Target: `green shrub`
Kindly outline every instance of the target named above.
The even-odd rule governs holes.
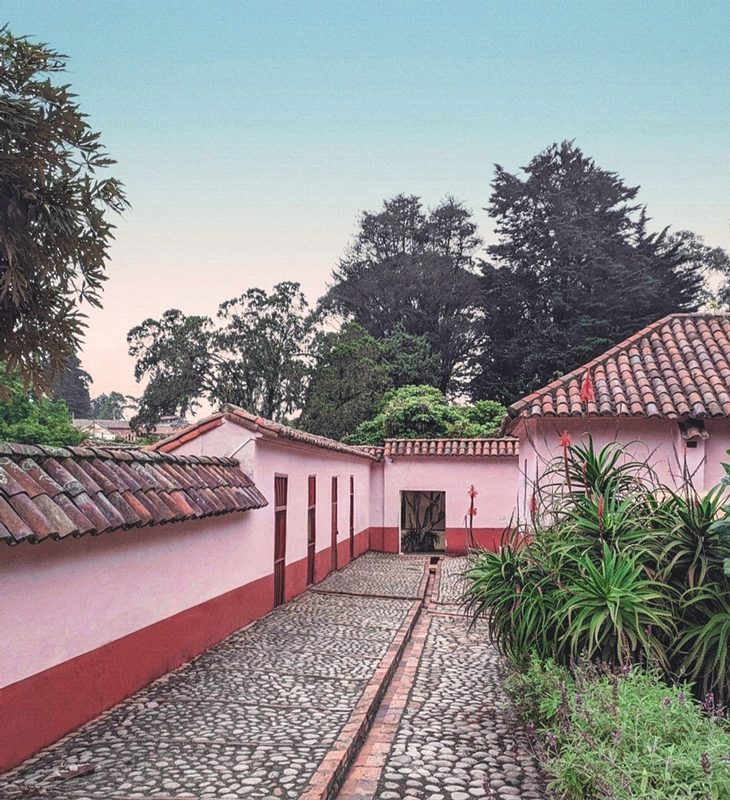
[[[496,435],[506,411],[502,405],[493,401],[479,401],[472,406],[449,405],[442,392],[430,385],[408,385],[387,392],[383,398],[379,412],[373,420],[361,423],[353,433],[343,439],[346,443],[358,445],[382,445],[386,438],[442,438],[446,437],[467,438],[489,437]]]
[[[725,484],[700,498],[690,487],[679,493],[659,484],[650,465],[631,460],[623,447],[613,442],[597,452],[590,437],[585,445],[572,445],[565,436],[563,454],[552,463],[534,492],[529,523],[515,526],[497,553],[474,552],[468,574],[470,612],[489,621],[490,635],[501,651],[518,664],[524,664],[532,652],[566,666],[580,655],[617,668],[645,661],[669,682],[692,679],[697,697],[710,693],[723,704],[730,695],[730,507],[724,504]]]
[[[704,709],[691,697],[686,686],[668,687],[655,676],[638,667],[611,673],[588,662],[579,662],[570,670],[555,663],[533,658],[524,672],[512,674],[507,683],[523,716],[530,721],[529,729],[542,743],[546,751],[545,769],[552,778],[551,787],[560,798],[628,798],[646,800],[665,800],[669,798],[730,798],[730,740],[724,720],[715,715],[715,709],[707,704]]]

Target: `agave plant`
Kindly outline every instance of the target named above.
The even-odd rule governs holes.
[[[672,634],[672,615],[666,586],[646,577],[639,559],[617,554],[604,543],[601,558],[595,561],[589,557],[584,557],[576,564],[577,574],[565,588],[568,598],[559,612],[563,619],[565,630],[559,644],[573,659],[584,654],[590,659],[596,657],[603,661],[622,665],[636,660],[640,649],[644,650],[654,662],[667,667],[668,663],[661,639]]]
[[[639,487],[656,485],[657,480],[654,472],[646,462],[638,461],[629,456],[627,446],[615,441],[608,442],[600,450],[596,450],[593,438],[589,435],[585,444],[564,444],[562,457],[554,459],[548,466],[542,479],[544,491],[550,488],[554,489],[559,485],[568,489],[570,494],[584,494],[597,496],[611,494],[630,494]]]
[[[723,507],[725,487],[721,485],[711,490],[705,497],[701,497],[691,490],[684,496],[678,493],[667,490],[667,498],[662,509],[664,523],[667,527],[664,538],[665,545],[660,555],[660,573],[665,580],[671,580],[683,589],[701,586],[720,577],[726,559],[730,558],[730,543],[726,535],[727,520],[719,518]]]
[[[532,652],[566,666],[581,656],[619,666],[646,657],[649,666],[662,672],[668,678],[692,679],[699,695],[710,691],[724,700],[730,697],[730,504],[723,506],[725,485],[730,485],[730,465],[722,485],[701,497],[690,489],[680,493],[660,485],[651,467],[631,459],[622,446],[613,442],[597,451],[590,437],[585,445],[573,445],[566,434],[562,437],[563,455],[551,465],[542,484],[535,487],[535,510],[531,515],[529,536],[512,532],[497,553],[474,553],[468,577],[470,613],[489,622],[490,634],[501,651],[519,663],[525,663]]]
[[[720,703],[725,703],[730,696],[730,586],[728,581],[687,590],[682,602],[694,612],[695,624],[688,626],[676,645],[675,652],[681,659],[681,672],[692,681],[697,681],[704,696],[711,692]]]
[[[469,583],[468,609],[474,620],[482,619],[488,623],[490,637],[500,650],[518,663],[523,663],[530,653],[536,650],[546,656],[552,654],[560,632],[557,626],[556,605],[558,588],[545,566],[541,556],[522,540],[514,537],[496,552],[480,551],[473,554],[470,568],[466,576]]]

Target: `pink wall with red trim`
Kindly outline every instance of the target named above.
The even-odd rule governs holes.
[[[570,417],[566,418],[532,418],[518,422],[514,432],[520,439],[519,478],[519,507],[521,520],[529,518],[529,500],[536,476],[542,475],[548,462],[562,453],[559,441],[563,431],[568,431],[574,443],[587,443],[590,434],[597,450],[613,440],[626,444],[630,458],[651,463],[660,482],[675,488],[682,487],[688,474],[691,478],[695,489],[702,494],[717,484],[724,473],[721,462],[730,462],[726,451],[730,448],[730,419],[707,420],[705,425],[710,438],[698,441],[696,447],[689,448],[680,433],[677,421],[663,419]]]
[[[519,479],[516,457],[475,458],[436,457],[397,458],[385,461],[382,509],[383,549],[387,552],[399,552],[401,491],[445,491],[446,531],[446,552],[453,555],[466,553],[465,520],[470,503],[469,489],[472,484],[478,492],[475,503],[477,510],[473,523],[484,543],[492,545],[495,539],[510,522],[516,504]]]
[[[279,438],[265,437],[226,420],[176,448],[176,454],[234,456],[270,503],[266,508],[182,523],[0,549],[0,594],[2,647],[0,653],[0,769],[10,767],[254,619],[273,607],[274,514],[273,493],[274,475],[288,476],[285,600],[289,600],[305,590],[307,574],[307,477],[317,476],[315,583],[331,571],[331,477],[338,477],[338,567],[350,562],[349,521],[350,475],[355,483],[354,556],[372,549],[399,552],[400,489],[446,490],[449,551],[463,552],[464,540],[462,521],[468,505],[467,491],[471,482],[479,489],[477,531],[486,540],[508,520],[516,468],[515,459],[402,459],[382,464],[354,454],[335,452]]]

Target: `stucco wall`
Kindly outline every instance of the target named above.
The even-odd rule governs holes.
[[[391,542],[391,550],[393,533],[400,529],[401,491],[441,491],[446,493],[446,552],[460,552],[464,550],[465,517],[469,508],[469,488],[473,484],[478,493],[475,503],[477,511],[473,527],[484,532],[489,531],[489,541],[481,542],[488,545],[509,523],[517,502],[518,476],[517,459],[508,457],[480,458],[424,457],[420,458],[396,458],[385,462],[384,517],[385,538]]]
[[[104,645],[119,638],[251,582],[271,572],[268,542],[256,534],[258,510],[195,521],[65,540],[0,548],[0,594],[2,646],[0,650],[0,688]]]
[[[536,418],[520,421],[514,432],[520,439],[520,516],[527,520],[529,499],[536,476],[541,475],[549,461],[562,453],[559,441],[563,431],[567,430],[575,443],[586,442],[590,433],[597,449],[614,440],[625,444],[631,458],[650,463],[660,482],[679,489],[689,477],[696,491],[705,492],[718,482],[723,473],[721,461],[730,461],[726,453],[730,445],[730,420],[708,420],[706,424],[710,439],[698,441],[696,447],[689,449],[681,435],[676,420],[625,418],[576,418]]]
[[[340,557],[337,563],[340,567],[349,560],[349,507],[350,475],[354,478],[355,502],[355,535],[366,536],[370,526],[371,490],[371,461],[361,457],[300,444],[283,438],[266,438],[225,420],[221,425],[180,446],[174,453],[182,455],[200,455],[233,456],[240,460],[242,468],[269,501],[269,506],[256,512],[256,524],[262,546],[269,549],[270,572],[273,568],[274,549],[274,514],[273,493],[275,475],[286,476],[288,480],[286,565],[300,564],[307,556],[308,477],[316,476],[316,552],[321,555],[331,547],[331,484],[333,476],[338,478],[338,540]],[[316,579],[321,581],[323,567],[318,567]],[[319,564],[329,563],[320,557]]]

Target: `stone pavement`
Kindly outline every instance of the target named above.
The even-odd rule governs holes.
[[[501,658],[489,642],[483,625],[471,628],[463,607],[467,558],[442,559],[434,584],[425,597],[426,603],[369,735],[336,800],[486,800],[490,798],[535,800],[548,797],[536,758],[531,753],[523,726],[515,716],[509,696],[502,687],[503,669]]]
[[[369,553],[301,597],[259,620],[0,778],[1,800],[177,799],[212,800],[332,800],[363,740],[364,745],[340,794],[341,799],[376,797],[389,800],[477,800],[482,796],[540,798],[537,771],[500,685],[499,658],[480,630],[470,632],[458,605],[464,560],[446,559],[439,584],[429,585],[426,609],[418,616],[426,586],[429,558]]]

